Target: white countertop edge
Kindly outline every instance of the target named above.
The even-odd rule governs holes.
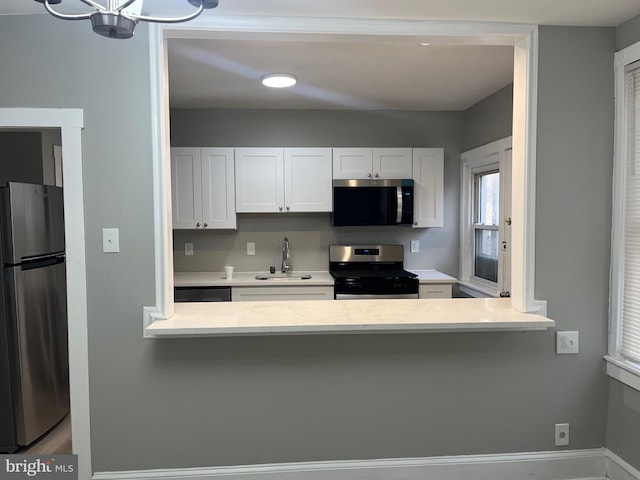
[[[518,312],[511,309],[509,299],[431,299],[427,300],[378,300],[275,302],[249,302],[201,304],[175,304],[175,313],[171,318],[156,320],[145,328],[145,338],[195,337],[200,336],[245,336],[330,334],[475,332],[502,331],[540,331],[556,326],[554,321],[541,315]],[[406,308],[403,318],[420,316],[421,321],[388,321],[390,317],[397,318],[397,308]]]

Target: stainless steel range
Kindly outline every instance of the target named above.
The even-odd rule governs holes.
[[[339,300],[363,299],[402,298],[418,298],[419,282],[416,275],[405,270],[403,265],[404,255],[404,247],[400,245],[329,245],[329,271],[334,278],[334,299]]]

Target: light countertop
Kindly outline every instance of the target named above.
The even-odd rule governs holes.
[[[218,336],[305,334],[434,332],[545,330],[554,326],[554,321],[541,315],[516,311],[511,306],[511,300],[507,298],[480,298],[476,299],[432,299],[412,300],[396,299],[341,301],[316,301],[288,302],[284,301],[254,302],[186,303],[175,303],[174,313],[169,319],[158,319],[147,325],[145,331],[145,337]]]
[[[226,279],[224,272],[174,272],[174,287],[210,286],[226,286],[230,287],[251,286],[305,285],[314,286],[332,286],[334,282],[333,278],[328,271],[294,271],[292,275],[311,275],[312,279],[302,280],[289,279],[277,280],[256,280],[254,276],[267,274],[267,272],[234,272],[232,280]],[[411,269],[407,270],[417,275],[421,284],[451,284],[456,283],[457,279],[433,269],[415,270]]]
[[[452,284],[457,283],[457,279],[448,275],[433,269],[425,269],[421,270],[415,269],[406,269],[410,272],[418,275],[419,282],[422,284]]]
[[[268,275],[268,272],[234,272],[232,279],[225,279],[225,272],[174,272],[174,287],[180,287],[207,286],[225,286],[229,287],[252,286],[262,286],[269,287],[281,285],[291,286],[298,285],[318,286],[320,285],[333,286],[334,282],[333,277],[326,271],[294,271],[292,276],[307,275],[311,275],[310,279],[303,280],[293,279],[263,280],[257,280],[255,275]]]

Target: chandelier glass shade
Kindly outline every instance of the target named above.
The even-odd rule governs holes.
[[[94,8],[95,12],[75,14],[68,14],[57,11],[52,5],[60,4],[63,0],[34,0],[42,4],[50,14],[57,18],[67,20],[90,20],[94,31],[100,35],[110,38],[123,39],[131,38],[134,33],[135,27],[139,21],[162,23],[179,23],[188,21],[196,18],[206,9],[216,8],[219,0],[186,0],[189,4],[195,7],[194,11],[184,16],[172,17],[160,17],[137,14],[127,8],[132,7],[135,2],[141,5],[143,0],[106,0],[106,6],[96,0],[78,0]]]

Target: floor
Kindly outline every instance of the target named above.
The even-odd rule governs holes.
[[[14,453],[21,454],[37,455],[46,454],[72,454],[71,429],[70,415],[68,414],[50,431],[31,445],[22,448]]]

